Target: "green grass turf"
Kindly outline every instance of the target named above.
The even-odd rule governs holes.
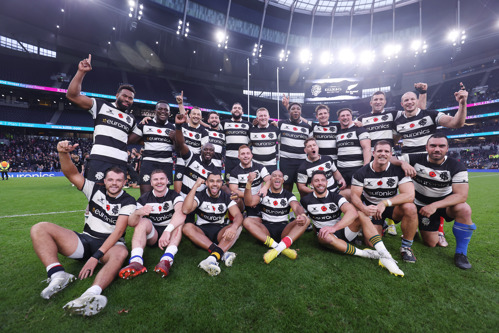
[[[12,179],[0,182],[0,265],[0,332],[86,332],[91,331],[120,332],[162,331],[215,332],[351,331],[358,332],[393,331],[425,332],[430,331],[452,332],[457,331],[496,331],[499,323],[498,292],[497,228],[499,173],[471,173],[469,202],[473,210],[473,218],[478,227],[471,241],[468,255],[473,267],[470,271],[461,271],[452,264],[455,245],[451,223],[445,224],[449,248],[427,248],[418,239],[413,247],[418,260],[416,264],[398,263],[407,276],[401,278],[392,276],[373,260],[337,254],[318,246],[313,234],[308,232],[291,247],[300,249],[296,262],[281,255],[268,266],[261,257],[268,249],[244,232],[233,248],[238,256],[232,268],[223,267],[220,276],[210,277],[196,266],[208,253],[197,248],[188,240],[183,239],[169,277],[162,279],[152,271],[162,253],[159,249],[146,249],[144,259],[150,272],[131,281],[117,280],[104,292],[109,302],[103,312],[92,318],[69,317],[61,309],[67,302],[77,297],[91,285],[92,279],[76,282],[50,300],[43,300],[38,294],[47,285],[41,281],[46,278],[45,269],[33,251],[29,234],[30,227],[39,221],[49,221],[80,232],[83,227],[83,210],[86,205],[85,197],[64,178]],[[386,236],[384,240],[388,249],[397,259],[401,236]],[[83,263],[60,257],[66,270],[76,275]],[[126,237],[129,247],[133,231],[129,228]],[[138,190],[130,189],[129,193],[138,198]],[[31,216],[5,217],[19,214],[36,214]],[[60,212],[55,214],[38,215],[51,212]]]

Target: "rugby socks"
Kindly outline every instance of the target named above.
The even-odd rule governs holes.
[[[350,255],[354,255],[356,254],[358,249],[354,246],[348,243],[347,242],[347,247],[344,253]],[[358,253],[357,255],[359,255]]]
[[[369,240],[376,250],[377,250],[381,257],[387,258],[391,258],[391,256],[384,244],[380,235],[376,235],[372,237]]]
[[[440,217],[440,223],[439,227],[438,232],[443,234],[444,232],[444,223],[445,221],[443,217]]]
[[[58,262],[50,264],[46,268],[48,278],[49,278],[53,277],[51,276],[59,272],[63,272],[65,271],[62,265]]]
[[[275,248],[279,245],[278,244],[274,239],[269,236],[267,236],[267,238],[265,242],[264,241],[264,245],[265,245],[271,248]]]
[[[143,265],[143,260],[142,256],[143,256],[144,249],[140,248],[134,248],[133,250],[132,248],[131,257],[129,263],[136,262],[140,263],[139,264]]]
[[[282,239],[282,240],[275,248],[279,253],[283,251],[284,249],[289,248],[292,244],[293,240],[288,236],[287,236]]]
[[[90,295],[88,294],[95,295],[100,295],[102,293],[102,289],[101,287],[97,285],[93,285],[85,291],[82,295]]]
[[[402,240],[401,247],[410,248],[412,247],[413,241],[414,240],[408,240],[404,238],[402,238]]]
[[[177,246],[173,245],[169,245],[166,249],[165,252],[161,258],[160,261],[164,260],[168,260],[170,263],[171,266],[173,263],[175,254],[179,251],[178,250]]]
[[[207,251],[211,253],[210,256],[212,256],[218,261],[221,259],[224,253],[224,251],[214,243],[212,243]]]
[[[456,249],[455,253],[461,253],[467,256],[468,245],[472,236],[474,230],[476,230],[476,225],[474,224],[469,225],[460,223],[455,221],[452,229],[456,240]]]

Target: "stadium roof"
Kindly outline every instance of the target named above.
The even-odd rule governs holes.
[[[394,9],[393,6],[398,7],[404,6],[418,1],[420,0],[270,0],[269,4],[274,6],[283,8],[302,13],[325,16],[330,16],[332,15],[339,16],[358,15]],[[269,0],[258,0],[264,2]]]

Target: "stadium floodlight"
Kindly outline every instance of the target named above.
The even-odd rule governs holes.
[[[135,5],[135,1],[131,0],[129,0],[128,3],[130,7],[134,7]]]
[[[353,51],[349,48],[348,47],[340,50],[338,54],[338,60],[343,64],[352,64],[355,60],[355,55]]]
[[[309,49],[302,49],[299,54],[299,58],[301,63],[303,63],[310,62],[311,60],[312,55]]]
[[[421,49],[422,44],[421,40],[417,39],[419,40],[413,40],[411,44],[411,49],[414,51],[419,51],[420,47]]]
[[[320,56],[320,63],[324,65],[327,65],[332,63],[333,58],[332,54],[328,51],[323,51]]]
[[[370,50],[369,49],[361,51],[359,58],[359,61],[361,65],[369,65],[373,63],[374,62],[375,54],[373,50]]]
[[[401,46],[402,45],[398,44],[391,43],[386,45],[385,46],[383,50],[384,55],[389,59],[393,57],[393,58],[397,58],[399,53],[401,50]]]

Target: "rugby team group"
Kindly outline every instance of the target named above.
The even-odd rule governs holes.
[[[130,279],[147,272],[143,259],[145,246],[161,248],[165,252],[153,270],[163,277],[168,275],[183,235],[210,254],[198,266],[212,276],[221,274],[220,261],[226,266],[232,266],[237,255],[230,251],[243,229],[269,248],[262,258],[268,265],[281,254],[294,261],[298,253],[290,247],[308,229],[315,233],[319,243],[340,253],[373,259],[395,276],[405,276],[382,241],[384,233],[397,234],[394,223],[399,223],[402,232],[400,258],[407,263],[417,262],[411,245],[418,230],[424,243],[429,247],[448,246],[443,230],[443,221],[454,221],[452,230],[456,240],[455,265],[463,270],[471,268],[467,255],[468,244],[476,227],[471,218],[471,207],[466,203],[468,192],[468,175],[466,167],[456,159],[447,156],[449,145],[447,137],[437,132],[437,127],[458,128],[464,126],[468,93],[463,84],[454,95],[459,108],[454,116],[426,109],[426,83],[415,83],[415,89],[420,93],[408,92],[401,97],[402,111],[385,111],[386,98],[383,92],[375,92],[370,99],[371,112],[354,119],[352,109],[346,108],[337,109],[338,123],[331,122],[329,106],[320,104],[315,110],[316,122],[309,122],[301,116],[302,106],[284,96],[283,103],[289,113],[289,120],[270,121],[268,109],[259,108],[253,123],[243,120],[243,106],[239,103],[233,103],[230,119],[220,120],[218,112],[211,112],[204,123],[200,108],[192,107],[186,112],[183,102],[183,93],[175,98],[180,111],[171,122],[169,104],[161,99],[156,105],[154,118],[145,118],[138,124],[130,111],[136,91],[132,85],[120,85],[114,103],[80,94],[84,77],[92,69],[90,56],[81,61],[68,89],[67,98],[80,107],[89,111],[95,120],[94,143],[83,174],[79,172],[69,155],[78,145],[65,140],[57,145],[62,172],[88,199],[84,230],[78,233],[49,222],[41,222],[30,228],[34,250],[46,269],[49,283],[40,295],[47,300],[75,280],[95,276],[92,286],[79,297],[63,306],[68,313],[89,316],[99,313],[108,303],[102,292],[116,277]],[[144,148],[140,174],[140,198],[136,200],[124,191],[127,171],[127,144],[143,142]],[[65,271],[58,258],[58,253],[85,263],[77,277]],[[129,264],[123,267],[129,253],[125,244],[124,235],[127,227],[134,227]],[[393,156],[393,145],[402,139],[402,155]],[[299,201],[292,191],[295,184],[300,195]],[[357,248],[360,243],[366,244],[366,249]],[[96,272],[99,262],[103,266]]]

